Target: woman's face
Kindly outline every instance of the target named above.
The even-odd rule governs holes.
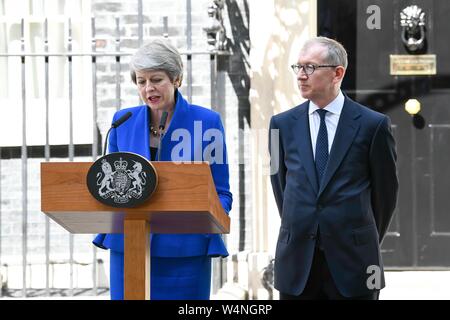
[[[175,90],[178,86],[178,80],[171,81],[169,77],[165,71],[153,70],[151,71],[136,71],[136,82],[139,92],[140,97],[144,103],[151,107],[154,110],[168,110],[174,107],[175,103],[175,99],[174,94]]]

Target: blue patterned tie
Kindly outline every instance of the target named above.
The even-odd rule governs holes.
[[[319,109],[315,111],[317,111],[319,115],[321,120],[316,142],[315,159],[316,170],[318,181],[320,186],[325,169],[327,164],[328,158],[328,137],[326,124],[325,120],[325,116],[328,110]]]

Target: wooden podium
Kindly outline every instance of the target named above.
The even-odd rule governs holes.
[[[158,174],[158,185],[153,195],[146,202],[134,208],[115,208],[100,203],[89,193],[86,183],[86,176],[92,162],[42,162],[41,167],[41,210],[52,219],[71,233],[124,233],[124,299],[150,299],[150,256],[149,233],[209,233],[229,233],[230,219],[223,209],[219,200],[208,163],[199,162],[188,164],[168,162],[152,162]]]

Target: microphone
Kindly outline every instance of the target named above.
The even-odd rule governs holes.
[[[132,115],[133,114],[129,111],[119,118],[119,119],[112,123],[111,127],[113,128],[117,128],[119,126],[124,122],[128,120]]]
[[[159,130],[164,130],[168,115],[168,112],[166,111],[164,111],[161,117],[159,126]]]
[[[168,112],[166,111],[165,110],[162,114],[160,121],[159,128],[160,133],[160,137],[158,145],[158,148],[157,161],[160,161],[161,147],[161,142],[164,136],[164,130],[167,120],[168,116]]]
[[[103,156],[105,156],[107,147],[108,137],[110,133],[111,130],[118,127],[126,121],[132,116],[132,113],[129,111],[123,115],[117,120],[113,122],[111,126],[106,135],[104,146]]]

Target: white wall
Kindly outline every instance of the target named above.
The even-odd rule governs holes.
[[[295,77],[290,67],[291,64],[295,63],[301,46],[305,40],[316,34],[316,0],[303,0],[299,1],[285,0],[270,0],[264,1],[250,0],[250,28],[251,50],[250,58],[252,67],[250,96],[251,108],[252,130],[259,133],[254,135],[253,146],[253,212],[255,224],[254,248],[259,252],[267,252],[274,255],[280,221],[278,211],[275,204],[269,178],[269,157],[267,149],[268,126],[271,116],[300,104],[302,100],[297,87]]]

